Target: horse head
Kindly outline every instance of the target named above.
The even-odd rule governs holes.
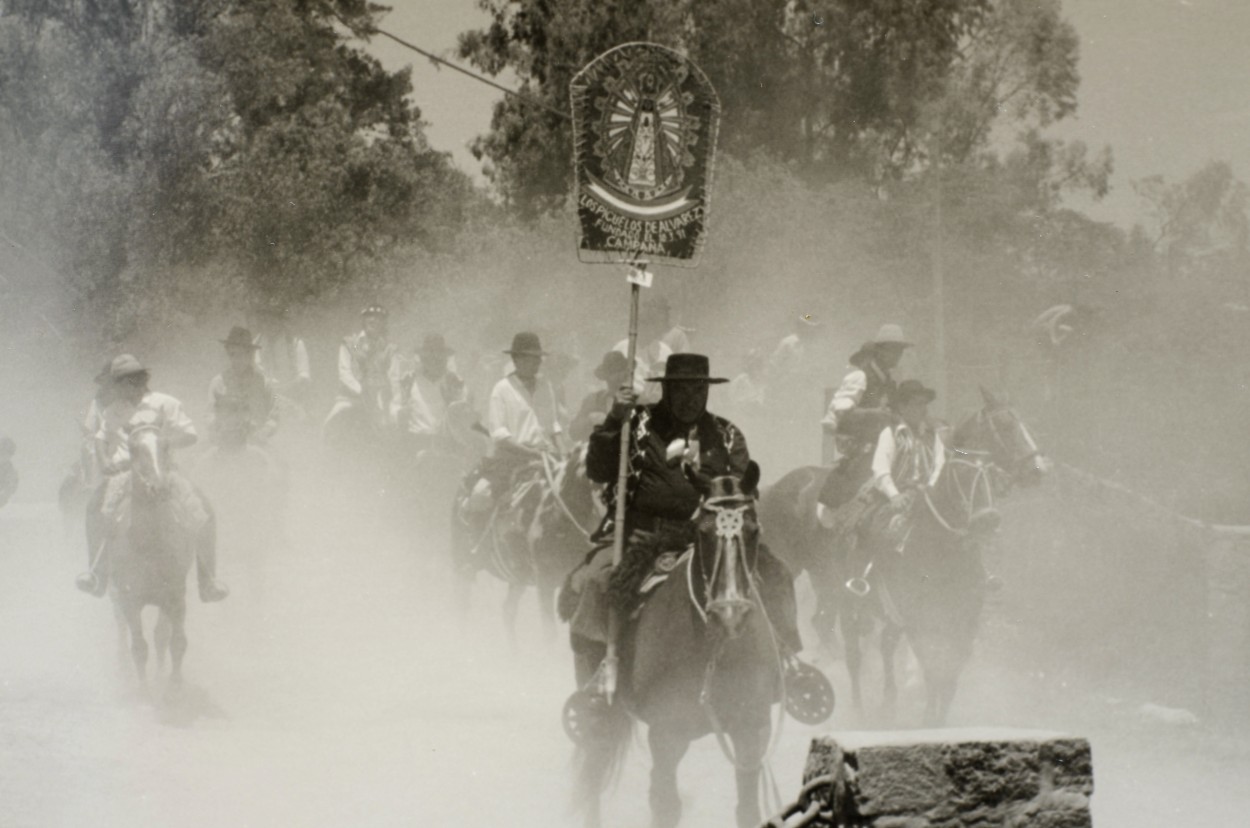
[[[755,491],[759,478],[759,466],[752,461],[742,478],[727,475],[700,482],[703,497],[694,519],[696,535],[695,559],[703,577],[706,599],[705,614],[728,639],[737,638],[755,606],[753,580],[760,530],[755,508]]]
[[[143,489],[151,496],[158,496],[168,491],[169,487],[168,470],[168,452],[161,435],[161,425],[154,413],[144,411],[135,415],[127,425],[127,436],[132,472],[136,484],[141,484]]]
[[[1050,467],[1050,461],[1044,456],[1027,426],[1018,416],[1005,395],[993,392],[981,387],[984,407],[956,430],[952,446],[958,452],[986,454],[997,468],[1005,472],[1011,483],[1024,488],[1038,485]]]

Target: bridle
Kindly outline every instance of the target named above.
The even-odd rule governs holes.
[[[700,503],[699,512],[712,512],[715,516],[715,534],[717,545],[711,572],[705,574],[703,582],[703,601],[699,600],[695,589],[693,575],[695,555],[687,567],[687,582],[691,601],[703,622],[707,625],[709,614],[721,610],[740,610],[747,611],[756,604],[748,598],[753,584],[749,583],[741,585],[742,594],[714,597],[710,594],[731,554],[728,550],[732,544],[740,556],[745,554],[745,542],[743,535],[746,511],[753,507],[753,499],[747,495],[734,494],[709,498]],[[752,576],[746,561],[742,559],[742,570],[749,582]],[[736,572],[728,572],[732,587],[737,581]],[[728,566],[733,567],[736,561],[730,560]]]
[[[993,413],[987,413],[987,409],[981,409],[977,414],[977,421],[990,435],[994,443],[994,448],[988,453],[992,456],[1012,457],[1007,468],[1002,469],[1010,480],[1014,478],[1022,465],[1039,457],[1041,452],[1026,425],[1019,418],[1011,408],[1002,407],[994,410],[1004,412],[1010,419],[1023,439],[1028,450],[1023,454],[1017,455],[1015,446],[1005,439]],[[972,454],[977,453],[970,451],[965,452],[957,450],[961,453]]]

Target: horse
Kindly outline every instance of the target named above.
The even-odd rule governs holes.
[[[141,613],[145,606],[156,606],[160,614],[157,625],[158,654],[167,646],[171,661],[170,685],[181,686],[183,660],[188,644],[185,628],[187,576],[195,559],[195,532],[169,469],[167,451],[159,445],[159,424],[148,419],[133,423],[128,437],[132,468],[117,482],[126,501],[107,541],[110,545],[110,598],[129,630],[131,654],[138,678],[144,682],[149,649],[142,626]]]
[[[578,444],[570,454],[560,457],[547,454],[514,474],[512,489],[502,495],[484,523],[470,516],[469,508],[476,475],[466,477],[453,503],[451,526],[451,550],[462,593],[462,606],[467,605],[467,591],[477,571],[484,569],[508,585],[503,611],[505,624],[513,638],[520,600],[529,585],[537,589],[541,621],[550,632],[555,628],[555,595],[566,574],[585,556],[591,531],[597,523],[600,509],[592,482],[585,476],[585,444]]]
[[[851,566],[845,550],[804,550],[809,554],[829,554],[833,575],[816,587],[834,591],[822,597],[827,606],[835,606],[842,630],[854,705],[862,710],[860,671],[862,664],[861,639],[880,623],[886,713],[892,713],[898,700],[893,655],[899,640],[905,635],[922,669],[925,686],[924,724],[935,727],[946,721],[961,672],[969,659],[987,592],[995,585],[982,564],[983,546],[1000,521],[993,503],[1012,488],[1038,485],[1049,465],[1027,427],[1003,397],[982,389],[984,407],[965,419],[953,432],[944,467],[932,490],[918,491],[905,513],[897,514],[879,508],[859,531],[859,543],[871,551],[871,567]]]
[[[265,586],[265,563],[271,549],[283,543],[290,482],[289,476],[283,465],[271,451],[248,441],[251,428],[231,423],[232,427],[216,429],[216,444],[198,458],[191,470],[191,477],[213,503],[218,513],[225,516],[228,533],[224,537],[224,546],[237,552],[240,563],[246,562],[252,571],[249,580],[257,592]]]
[[[598,717],[577,749],[576,801],[588,825],[599,825],[601,794],[628,746],[634,718],[647,724],[652,763],[649,797],[654,826],[670,828],[678,823],[682,808],[677,785],[677,767],[692,741],[713,733],[734,766],[737,791],[736,817],[739,828],[760,824],[759,784],[772,730],[772,705],[781,699],[783,659],[760,596],[756,566],[760,535],[753,495],[759,468],[753,464],[743,479],[727,476],[710,480],[695,518],[695,543],[665,581],[651,591],[634,620],[622,630],[619,694],[611,703],[599,706]],[[576,646],[577,674],[594,672],[595,646]]]

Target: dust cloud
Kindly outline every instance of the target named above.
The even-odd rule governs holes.
[[[72,579],[87,563],[79,514],[60,514],[55,493],[80,447],[78,427],[101,362],[117,352],[133,351],[152,369],[152,387],[180,398],[205,434],[208,380],[225,366],[217,340],[246,314],[189,308],[181,324],[140,325],[104,350],[78,345],[68,329],[84,308],[32,278],[17,296],[39,314],[4,308],[1,431],[15,438],[22,486],[0,515],[0,821],[7,825],[570,825],[571,747],[559,724],[562,703],[574,687],[564,628],[545,630],[529,592],[513,640],[503,624],[504,585],[480,573],[467,603],[456,598],[443,523],[416,524],[406,507],[385,508],[324,470],[318,429],[333,396],[336,343],[356,328],[358,307],[377,298],[392,305],[391,335],[407,356],[427,332],[444,333],[478,404],[506,367],[500,352],[517,330],[537,330],[550,350],[565,356],[567,405],[593,389],[599,356],[625,334],[626,287],[619,271],[574,266],[566,226],[553,223],[456,261],[392,262],[379,290],[293,310],[291,325],[308,342],[315,385],[306,415],[286,418],[274,448],[288,468],[291,489],[280,521],[251,481],[214,480],[204,444],[181,453],[180,466],[214,494],[221,524],[219,572],[233,592],[221,605],[190,602],[186,687],[174,691],[158,676],[136,684],[108,604],[75,591]],[[1071,410],[1072,387],[1116,370],[1117,349],[1091,332],[1089,353],[1068,359],[1065,392],[1046,393],[1048,364],[1026,330],[1032,313],[1014,312],[995,329],[1014,333],[999,352],[961,361],[953,344],[941,414],[953,422],[975,409],[979,383],[1006,389],[1059,465],[1044,486],[1004,501],[1004,527],[986,562],[1006,585],[986,609],[974,662],[963,677],[950,724],[1054,728],[1091,737],[1096,760],[1095,819],[1100,826],[1237,825],[1250,805],[1242,780],[1250,766],[1244,715],[1235,714],[1244,665],[1212,657],[1208,607],[1216,540],[1169,516],[1193,504],[1142,500],[1113,468],[1089,460],[1090,419]],[[799,465],[821,463],[823,395],[842,375],[847,356],[886,320],[902,323],[919,343],[896,373],[935,381],[933,304],[896,289],[888,264],[865,258],[850,229],[764,214],[750,236],[740,233],[741,206],[716,226],[705,268],[691,274],[660,270],[657,293],[716,372],[735,377],[769,358],[803,313],[818,320],[799,370],[771,385],[769,402],[755,408],[721,388],[712,391],[711,408],[740,422],[769,483]],[[866,711],[851,709],[841,654],[821,648],[809,625],[811,589],[798,584],[808,657],[829,673],[841,697],[832,723],[813,729],[788,720],[771,764],[784,798],[796,792],[808,741],[815,733],[886,726],[877,709],[880,672],[869,655]],[[686,826],[724,825],[733,815],[733,774],[712,739],[703,739],[681,767]],[[638,740],[605,811],[607,825],[646,825],[647,751]],[[905,653],[899,726],[917,726],[923,696],[918,669]],[[1119,465],[1139,469],[1176,455],[1178,448],[1139,439]],[[754,192],[732,173],[721,206]],[[954,317],[975,307],[953,299],[946,312]],[[651,293],[643,314],[661,312]],[[1122,429],[1141,425],[1123,412]]]

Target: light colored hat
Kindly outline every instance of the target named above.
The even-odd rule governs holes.
[[[127,354],[122,354],[113,359],[110,366],[110,379],[115,382],[129,376],[142,373],[144,374],[148,373],[146,368],[133,355]]]
[[[906,347],[910,347],[914,344],[907,339],[902,330],[901,326],[891,323],[886,323],[881,326],[872,342],[873,345],[896,344]]]

